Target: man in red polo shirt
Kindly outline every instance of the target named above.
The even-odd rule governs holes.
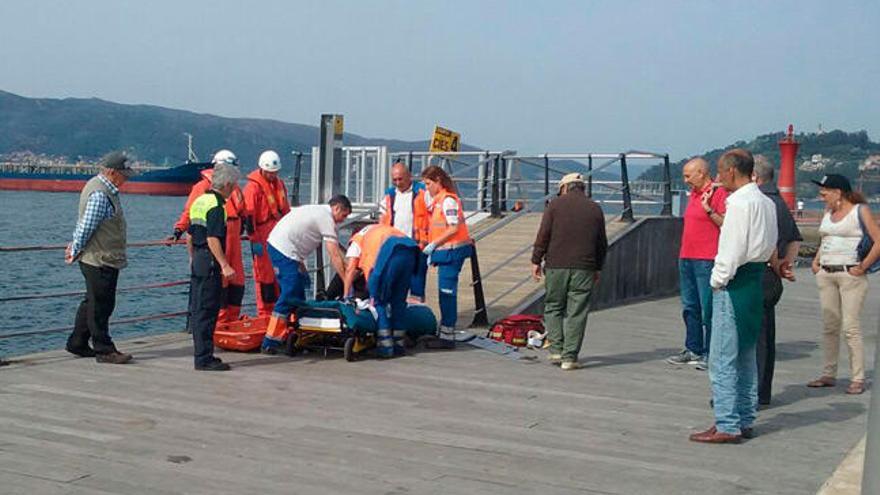
[[[684,223],[679,260],[680,288],[683,317],[686,329],[685,348],[679,353],[666,359],[668,363],[677,365],[692,364],[701,370],[707,369],[706,362],[708,355],[711,332],[712,294],[710,278],[718,248],[718,241],[725,212],[726,189],[713,185],[708,162],[702,158],[694,158],[683,166],[683,180],[692,189],[684,216]]]

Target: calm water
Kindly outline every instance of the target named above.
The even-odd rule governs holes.
[[[0,229],[4,234],[0,246],[64,244],[70,240],[77,217],[78,193],[61,193],[0,191]],[[37,252],[0,253],[0,297],[84,290],[83,278],[77,265],[65,265],[62,250]],[[23,301],[0,302],[0,310],[4,316],[0,322],[0,335],[18,332],[71,326],[81,297],[62,297],[57,298]],[[129,266],[120,272],[119,287],[124,287],[188,279],[188,264],[184,245],[137,248],[129,249]],[[122,201],[128,223],[129,241],[156,240],[168,235],[182,208],[186,198],[122,195]],[[170,312],[184,311],[187,303],[187,285],[168,288],[118,293],[114,319]],[[0,357],[63,347],[68,331],[51,334],[0,339]],[[185,326],[185,319],[181,317],[111,327],[112,336],[119,339],[140,335],[179,331]],[[253,302],[253,287],[247,285],[245,302]]]

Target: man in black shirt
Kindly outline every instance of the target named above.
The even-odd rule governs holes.
[[[238,169],[232,166],[219,164],[214,167],[212,178],[212,188],[193,202],[190,208],[190,221],[189,234],[187,243],[191,262],[191,296],[190,319],[194,345],[194,364],[196,370],[217,371],[225,371],[231,368],[213,355],[213,336],[221,304],[222,278],[230,279],[236,274],[224,254],[227,221],[225,207],[225,201],[236,187],[239,177]]]
[[[758,400],[760,405],[770,405],[772,382],[775,365],[775,306],[780,299],[783,291],[781,277],[794,281],[792,265],[797,255],[802,238],[795,221],[783,200],[774,182],[774,169],[764,157],[757,155],[755,159],[753,176],[761,191],[775,203],[778,233],[777,250],[778,263],[764,272],[764,314],[761,331],[758,338],[756,351],[758,366]]]

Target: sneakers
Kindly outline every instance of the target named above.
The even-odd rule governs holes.
[[[224,363],[220,359],[215,357],[209,363],[202,365],[196,365],[194,370],[207,371],[226,371],[231,369],[228,364]]]
[[[581,369],[583,367],[580,363],[571,361],[565,361],[561,363],[560,368],[564,371],[568,371]]]
[[[707,359],[705,356],[701,356],[695,366],[695,370],[696,369],[700,371],[707,371],[708,369],[708,364]]]
[[[700,362],[701,356],[694,353],[689,350],[685,349],[678,354],[668,357],[666,360],[667,363],[675,365],[697,364]]]
[[[561,364],[562,360],[562,355],[560,354],[550,354],[548,357],[548,361],[552,364]]]
[[[96,362],[100,363],[119,364],[123,364],[128,363],[134,357],[130,354],[123,353],[116,351],[108,353],[103,353],[95,354]]]

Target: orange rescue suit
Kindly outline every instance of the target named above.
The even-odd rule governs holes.
[[[280,292],[267,249],[267,240],[270,233],[280,219],[291,210],[287,197],[287,191],[283,181],[278,178],[269,180],[261,173],[261,169],[256,169],[247,176],[248,181],[244,189],[244,200],[253,231],[249,233],[252,244],[258,244],[262,246],[260,256],[252,252],[253,258],[253,272],[256,295],[257,310],[259,316],[268,316],[272,314],[274,304]]]

